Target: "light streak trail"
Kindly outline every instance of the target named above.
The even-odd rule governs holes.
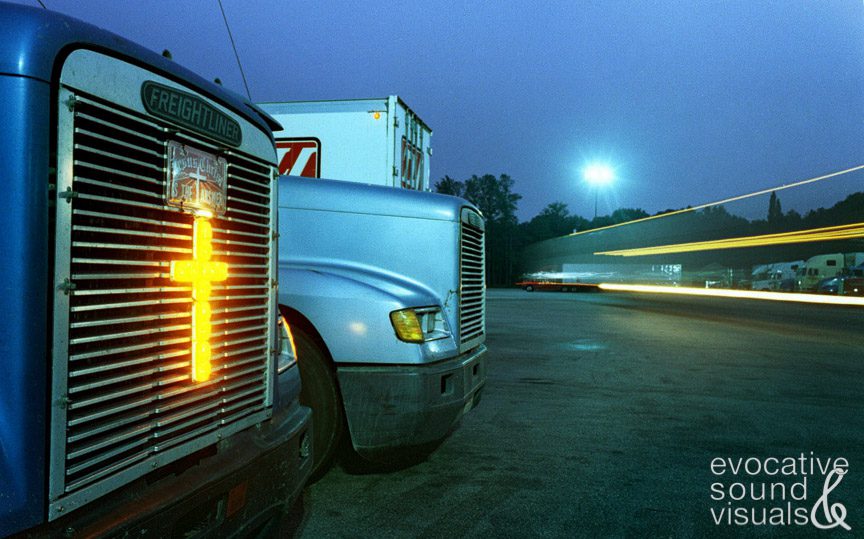
[[[781,233],[752,236],[737,237],[706,241],[664,245],[607,251],[595,252],[594,255],[619,256],[642,256],[692,252],[738,248],[757,247],[798,243],[846,240],[864,237],[864,222],[851,224]]]
[[[864,306],[864,297],[837,296],[813,294],[723,289],[645,285],[634,285],[610,283],[599,283],[598,288],[605,291],[628,292],[716,297],[779,301],[799,303]]]

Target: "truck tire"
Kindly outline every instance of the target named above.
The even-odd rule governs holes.
[[[313,462],[311,476],[311,482],[317,481],[328,471],[341,445],[345,430],[345,422],[342,401],[334,373],[325,353],[311,337],[300,328],[292,328],[302,385],[300,397],[300,403],[312,409],[313,451]]]
[[[531,285],[526,285],[524,288],[524,290],[528,292],[532,292],[534,289],[535,288]]]

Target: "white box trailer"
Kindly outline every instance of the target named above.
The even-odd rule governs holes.
[[[797,287],[799,291],[811,292],[816,291],[821,280],[842,274],[844,270],[856,267],[864,262],[864,253],[859,252],[851,253],[837,253],[817,255],[809,258],[804,265],[797,270]]]
[[[280,174],[333,179],[427,191],[431,190],[429,164],[431,153],[431,130],[396,94],[388,97],[350,100],[259,103],[260,108],[273,116],[284,128],[275,132]]]

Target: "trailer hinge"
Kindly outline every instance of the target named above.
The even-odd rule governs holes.
[[[399,121],[398,116],[395,116],[394,114],[394,127],[399,127]]]
[[[77,197],[79,194],[70,187],[67,187],[65,191],[58,193],[59,198],[66,200],[66,202],[71,204],[72,199]]]
[[[397,168],[394,164],[393,168],[393,172],[392,172],[394,177],[398,177],[399,173]]]
[[[273,230],[271,235],[273,241],[277,240],[280,236],[278,232],[275,230]]]
[[[57,288],[62,291],[65,295],[69,295],[73,291],[77,289],[77,285],[72,281],[68,278],[65,278],[63,282]]]
[[[78,98],[74,95],[70,95],[68,99],[64,102],[70,112],[74,112],[74,110],[78,101]]]

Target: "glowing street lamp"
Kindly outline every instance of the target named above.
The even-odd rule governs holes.
[[[587,166],[583,170],[583,177],[586,182],[594,186],[595,194],[595,207],[594,218],[597,219],[597,205],[599,189],[602,186],[611,183],[615,178],[613,169],[607,165],[601,164],[592,164]]]

